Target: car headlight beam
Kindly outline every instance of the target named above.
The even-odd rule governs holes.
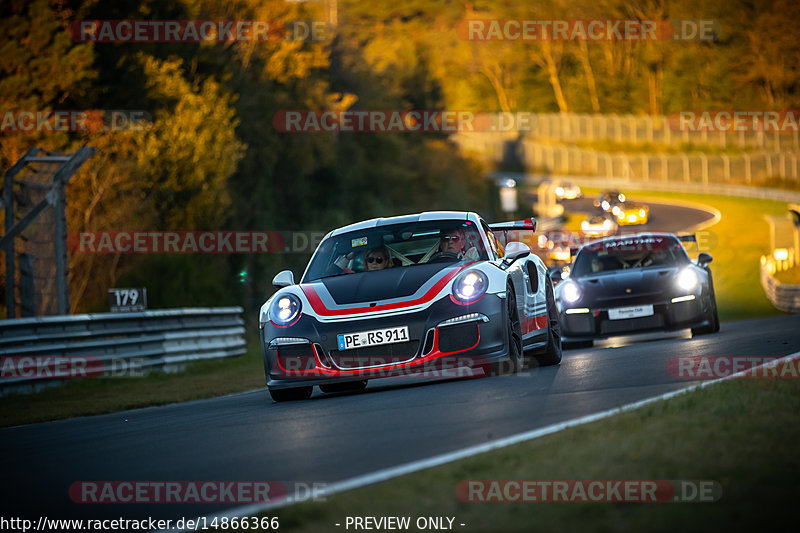
[[[453,296],[459,303],[471,303],[478,300],[486,293],[489,283],[487,276],[482,272],[478,270],[468,270],[459,276],[453,284],[452,291]]]
[[[562,289],[561,296],[566,303],[573,303],[579,300],[581,295],[580,289],[576,283],[569,281],[571,282],[565,282]]]
[[[279,296],[275,299],[270,306],[269,312],[270,320],[275,324],[281,327],[285,327],[291,324],[300,315],[302,308],[302,304],[298,297],[290,293]]]
[[[699,279],[697,274],[690,268],[685,268],[679,272],[677,278],[676,283],[679,288],[685,291],[693,291],[698,287],[699,283]]]

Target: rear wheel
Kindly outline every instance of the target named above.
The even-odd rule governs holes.
[[[270,395],[275,402],[295,401],[300,400],[306,400],[310,398],[314,387],[308,386],[306,387],[302,387],[283,389],[269,389]]]
[[[562,357],[562,348],[560,328],[555,302],[552,282],[548,279],[546,282],[546,295],[548,326],[548,339],[546,347],[541,353],[534,357],[540,366],[546,366],[560,364]]]
[[[325,393],[347,392],[362,391],[367,387],[368,380],[361,380],[359,381],[327,384],[319,386],[320,390]]]

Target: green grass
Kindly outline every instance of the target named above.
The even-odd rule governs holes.
[[[331,496],[324,502],[308,502],[273,511],[269,516],[279,516],[281,528],[295,532],[343,531],[346,516],[411,516],[443,516],[455,517],[456,531],[480,532],[517,531],[577,532],[642,531],[698,531],[709,532],[794,530],[798,475],[800,471],[800,457],[795,448],[800,439],[800,380],[748,379],[719,384],[607,419],[513,446],[377,484]],[[714,480],[722,485],[722,497],[715,503],[477,503],[460,501],[456,495],[456,487],[461,480],[491,480],[495,479],[536,480]]]
[[[261,354],[257,343],[251,343],[245,355],[230,359],[200,361],[190,364],[186,370],[178,373],[153,372],[143,377],[123,377],[74,380],[62,386],[50,388],[31,394],[12,394],[0,399],[0,427],[90,415],[109,413],[129,409],[201,399],[265,387],[265,379]],[[265,402],[270,401],[265,391]]]

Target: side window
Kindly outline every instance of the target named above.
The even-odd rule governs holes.
[[[492,231],[484,221],[480,221],[482,226],[487,235],[487,236],[491,250],[496,258],[501,258],[504,256],[504,252],[502,248],[497,241]]]

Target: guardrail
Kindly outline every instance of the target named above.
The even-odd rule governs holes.
[[[160,310],[131,313],[106,313],[0,320],[0,396],[12,391],[23,392],[40,388],[46,384],[62,383],[69,377],[58,372],[58,363],[65,368],[78,363],[84,374],[94,375],[116,375],[122,367],[128,374],[157,368],[170,370],[190,361],[237,356],[246,353],[244,334],[245,330],[241,307],[195,308]]]
[[[787,250],[790,252],[785,260],[777,260],[771,256],[762,256],[760,265],[761,283],[767,297],[776,308],[782,311],[793,313],[800,313],[800,285],[782,283],[774,277],[774,273],[787,270],[796,266],[793,250]]]

